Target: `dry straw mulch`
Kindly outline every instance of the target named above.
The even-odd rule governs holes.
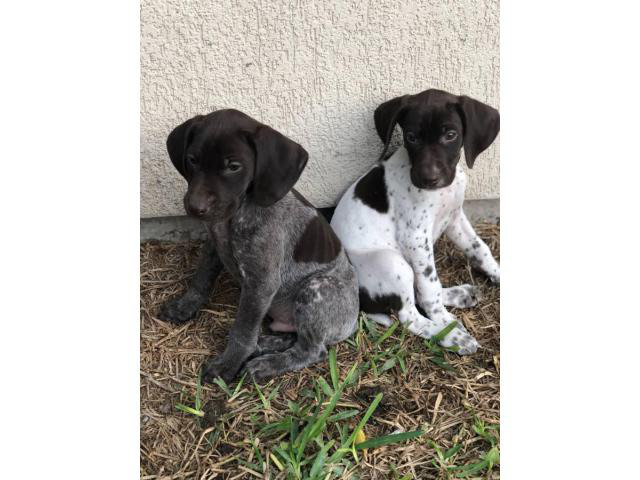
[[[195,392],[198,369],[205,358],[222,350],[228,328],[235,315],[239,290],[227,274],[220,277],[208,303],[195,320],[182,326],[167,324],[154,317],[165,300],[183,291],[194,266],[198,244],[148,243],[141,245],[140,313],[141,331],[141,479],[287,478],[268,457],[272,447],[282,441],[282,437],[258,438],[256,422],[272,422],[288,414],[288,400],[302,402],[318,375],[330,380],[326,361],[300,372],[290,373],[262,387],[266,395],[278,387],[268,409],[264,408],[253,385],[248,382],[241,387],[248,393],[225,405],[226,396],[217,385],[204,386],[204,401],[215,400],[227,411],[221,422],[204,430],[194,416],[176,410],[176,403],[188,403]],[[475,308],[451,310],[484,347],[472,356],[462,357],[447,352],[446,358],[456,371],[446,370],[433,363],[422,339],[408,335],[404,339],[406,374],[397,365],[378,376],[371,369],[363,374],[355,385],[346,390],[340,405],[365,411],[372,400],[366,396],[367,386],[384,393],[384,401],[364,428],[367,438],[422,428],[426,434],[414,440],[369,450],[352,471],[350,478],[375,479],[400,478],[447,478],[446,469],[437,465],[434,443],[444,451],[457,443],[462,446],[452,461],[457,465],[475,463],[487,453],[489,446],[473,429],[474,420],[496,425],[499,421],[499,288],[489,284],[485,277],[470,268],[462,253],[444,239],[436,247],[438,273],[444,286],[471,282],[481,287],[483,298]],[[337,346],[338,364],[342,377],[355,362],[362,364],[369,359],[371,345],[366,332],[360,332],[359,348],[345,343]],[[499,226],[479,225],[476,230],[499,257]],[[265,473],[258,473],[241,462],[256,462],[256,448],[265,460]],[[468,478],[499,478],[499,465],[490,473],[478,473]],[[384,345],[399,341],[401,329],[397,329]],[[348,421],[358,422],[358,415]]]

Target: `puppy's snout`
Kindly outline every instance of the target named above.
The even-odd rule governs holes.
[[[212,195],[193,195],[185,202],[188,213],[194,216],[198,217],[202,217],[208,214],[210,211],[215,199]]]
[[[192,204],[191,209],[192,213],[196,216],[203,216],[207,213],[208,209],[209,208],[202,205],[193,206]]]
[[[437,184],[439,179],[439,177],[434,175],[425,175],[423,178],[423,182],[428,186],[432,186]]]
[[[426,166],[417,169],[413,172],[412,179],[415,185],[420,188],[432,188],[436,187],[439,183],[441,179],[441,171],[437,167],[433,166]]]

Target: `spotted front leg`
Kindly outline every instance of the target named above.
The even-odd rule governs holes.
[[[404,254],[411,266],[414,272],[414,282],[416,289],[416,299],[418,304],[425,312],[428,317],[439,324],[443,327],[450,323],[454,318],[446,310],[444,306],[443,288],[440,282],[436,271],[435,260],[432,242],[428,239],[421,245],[412,245],[404,248]]]
[[[451,323],[458,320],[444,307],[445,295],[437,274],[435,264],[435,257],[433,253],[433,243],[427,238],[421,247],[414,245],[405,249],[405,255],[412,267],[414,274],[414,281],[416,288],[416,299],[418,304],[424,311],[429,320],[434,323],[435,331],[430,336],[434,335]],[[441,344],[448,347],[457,346],[460,354],[467,354],[474,353],[480,345],[466,330],[462,324],[458,321],[458,325],[444,338]]]
[[[482,239],[478,236],[465,215],[461,210],[448,227],[445,232],[447,236],[458,248],[462,249],[472,266],[477,268],[487,275],[490,280],[495,283],[500,283],[500,269],[489,248]]]

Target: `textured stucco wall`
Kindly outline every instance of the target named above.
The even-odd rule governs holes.
[[[374,162],[382,147],[373,127],[373,111],[379,103],[396,95],[414,93],[433,87],[466,94],[499,108],[499,6],[497,0],[353,1],[219,1],[141,0],[141,216],[146,217],[183,214],[181,198],[185,183],[169,163],[165,148],[166,136],[174,126],[194,115],[232,106],[275,128],[306,147],[311,159],[297,186],[316,206],[331,206],[348,185]],[[499,149],[497,143],[481,156],[471,174],[467,198],[493,198],[499,196]]]

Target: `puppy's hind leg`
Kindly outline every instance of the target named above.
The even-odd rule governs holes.
[[[468,284],[464,284],[455,287],[443,288],[442,292],[443,300],[443,304],[446,306],[450,306],[460,308],[467,308],[475,306],[481,297],[479,288]]]
[[[386,314],[374,313],[366,313],[367,317],[372,320],[381,325],[388,327],[392,325],[393,321],[390,316]]]
[[[416,304],[414,288],[414,271],[406,260],[397,252],[387,250],[361,254],[349,253],[358,271],[361,289],[361,308],[366,312],[374,312],[374,319],[378,318],[381,310],[390,307],[397,312],[399,322],[413,334],[429,339],[438,333],[449,324],[444,320],[433,320],[420,313]],[[478,349],[478,342],[465,330],[463,326],[459,324],[442,340],[441,345],[448,347],[459,346],[458,354],[472,354]],[[451,315],[451,321],[456,319]]]
[[[281,353],[265,354],[252,359],[246,365],[244,369],[250,376],[257,381],[263,381],[280,375],[286,372],[300,370],[325,358],[327,353],[326,346],[318,344],[311,344],[307,341],[303,339],[298,339],[298,341],[290,348]]]
[[[285,334],[273,335],[260,335],[258,339],[256,350],[251,355],[248,360],[255,358],[262,355],[282,352],[292,347],[295,343],[297,339],[297,335],[294,333],[283,333]]]
[[[397,263],[398,254],[394,251],[381,249],[373,251],[350,251],[349,256],[358,274],[360,309],[365,312],[368,318],[388,328],[393,322],[390,314],[398,311],[401,307],[403,287],[399,284],[412,281],[413,272],[404,270],[402,263]]]
[[[297,341],[292,347],[280,353],[262,355],[249,361],[244,369],[256,380],[263,380],[277,376],[288,371],[300,370],[324,359],[327,354],[326,346],[337,343],[349,337],[357,328],[358,305],[357,298],[357,286],[354,273],[350,270],[335,276],[329,275],[316,276],[307,281],[299,291],[294,304],[294,318],[297,334]]]

